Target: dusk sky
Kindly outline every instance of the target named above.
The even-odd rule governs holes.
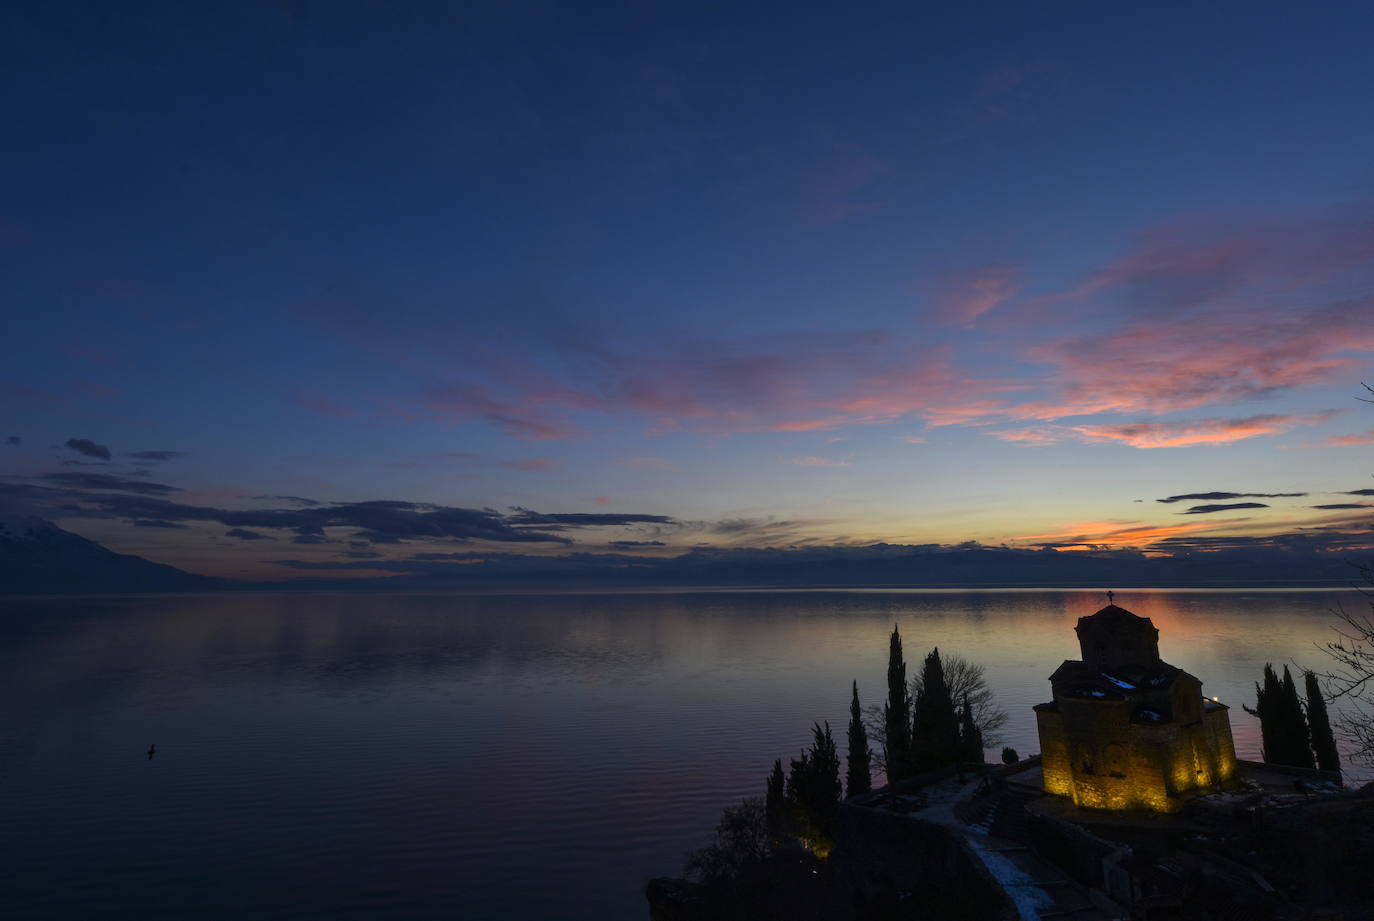
[[[1374,383],[1374,10],[1366,4],[1004,4],[884,5],[299,3],[6,4],[0,20],[6,135],[0,241],[5,347],[0,376],[0,511],[34,513],[116,550],[212,575],[279,579],[309,574],[380,574],[358,564],[451,552],[457,566],[491,553],[679,555],[696,547],[805,547],[885,543],[1193,549],[1214,538],[1307,538],[1334,552],[1374,545],[1374,411],[1360,382]]]

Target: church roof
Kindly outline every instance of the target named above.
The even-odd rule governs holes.
[[[1053,674],[1050,679],[1053,684],[1071,691],[1076,689],[1082,692],[1073,696],[1091,696],[1108,699],[1118,699],[1169,688],[1180,675],[1186,674],[1183,670],[1161,661],[1144,668],[1137,666],[1127,666],[1105,671],[1079,660],[1065,660]],[[1101,691],[1101,695],[1091,693]]]
[[[1091,615],[1080,618],[1080,623],[1091,620],[1114,621],[1147,621],[1151,619],[1136,614],[1115,604],[1110,604]]]

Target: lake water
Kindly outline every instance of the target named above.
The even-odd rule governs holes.
[[[899,623],[910,669],[931,645],[981,662],[1010,720],[1004,740],[1026,755],[1037,750],[1031,705],[1049,698],[1048,676],[1063,658],[1078,657],[1073,624],[1105,603],[1098,591],[751,592],[495,596],[337,595],[225,595],[44,600],[0,598],[0,900],[5,918],[256,918],[644,919],[646,878],[679,872],[684,852],[705,842],[723,806],[762,792],[770,764],[807,744],[812,720],[830,720],[843,751],[850,681],[857,678],[865,702],[879,702],[884,692],[888,634]],[[1240,756],[1258,757],[1257,722],[1242,712],[1264,661],[1324,664],[1313,644],[1329,639],[1334,605],[1367,611],[1354,591],[1141,591],[1120,593],[1118,603],[1155,620],[1164,659],[1201,677],[1206,693],[1229,703]]]

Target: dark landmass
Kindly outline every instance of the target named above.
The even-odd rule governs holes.
[[[858,547],[731,549],[697,548],[673,557],[647,557],[616,553],[577,553],[555,556],[467,551],[449,554],[416,554],[409,558],[328,561],[285,559],[272,561],[299,576],[288,581],[249,581],[206,577],[110,550],[42,519],[0,519],[0,592],[15,594],[218,591],[585,591],[669,588],[889,588],[1104,587],[1346,586],[1357,581],[1354,557],[1300,547],[1288,549],[1189,551],[1165,558],[1128,550],[1054,551],[968,545],[953,546],[880,544]]]
[[[875,545],[866,547],[798,549],[693,550],[675,557],[651,558],[618,554],[571,554],[563,556],[463,553],[460,560],[407,559],[340,562],[278,561],[298,571],[319,573],[321,577],[291,583],[259,583],[254,588],[281,588],[417,590],[535,590],[693,587],[746,588],[1052,587],[1311,586],[1344,586],[1356,582],[1355,559],[1342,554],[1276,550],[1195,552],[1169,557],[1149,557],[1134,551],[1083,551],[1027,550],[978,546],[958,547]],[[392,577],[340,579],[325,574],[348,571],[396,573]]]
[[[151,562],[138,556],[115,553],[94,542],[61,529],[39,517],[0,519],[0,592],[20,594],[159,592],[198,592],[216,589],[222,585],[220,580],[185,572],[174,567]]]

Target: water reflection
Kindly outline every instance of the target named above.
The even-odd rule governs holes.
[[[245,595],[0,602],[0,819],[19,852],[0,864],[0,880],[18,917],[71,918],[136,909],[143,918],[248,915],[264,918],[378,917],[641,918],[643,877],[676,869],[731,799],[758,793],[771,760],[800,749],[812,719],[844,726],[851,678],[867,702],[877,702],[885,684],[887,633],[899,623],[912,659],[933,645],[981,663],[1011,720],[1004,741],[1026,754],[1037,749],[1029,706],[1049,697],[1048,674],[1077,651],[1073,624],[1105,602],[1098,592],[825,592],[467,597],[437,596]],[[1121,593],[1117,602],[1155,620],[1164,658],[1203,679],[1207,694],[1247,702],[1264,661],[1320,662],[1311,644],[1327,639],[1335,595],[1309,592]],[[1241,756],[1258,754],[1257,726],[1236,707],[1231,713]]]

